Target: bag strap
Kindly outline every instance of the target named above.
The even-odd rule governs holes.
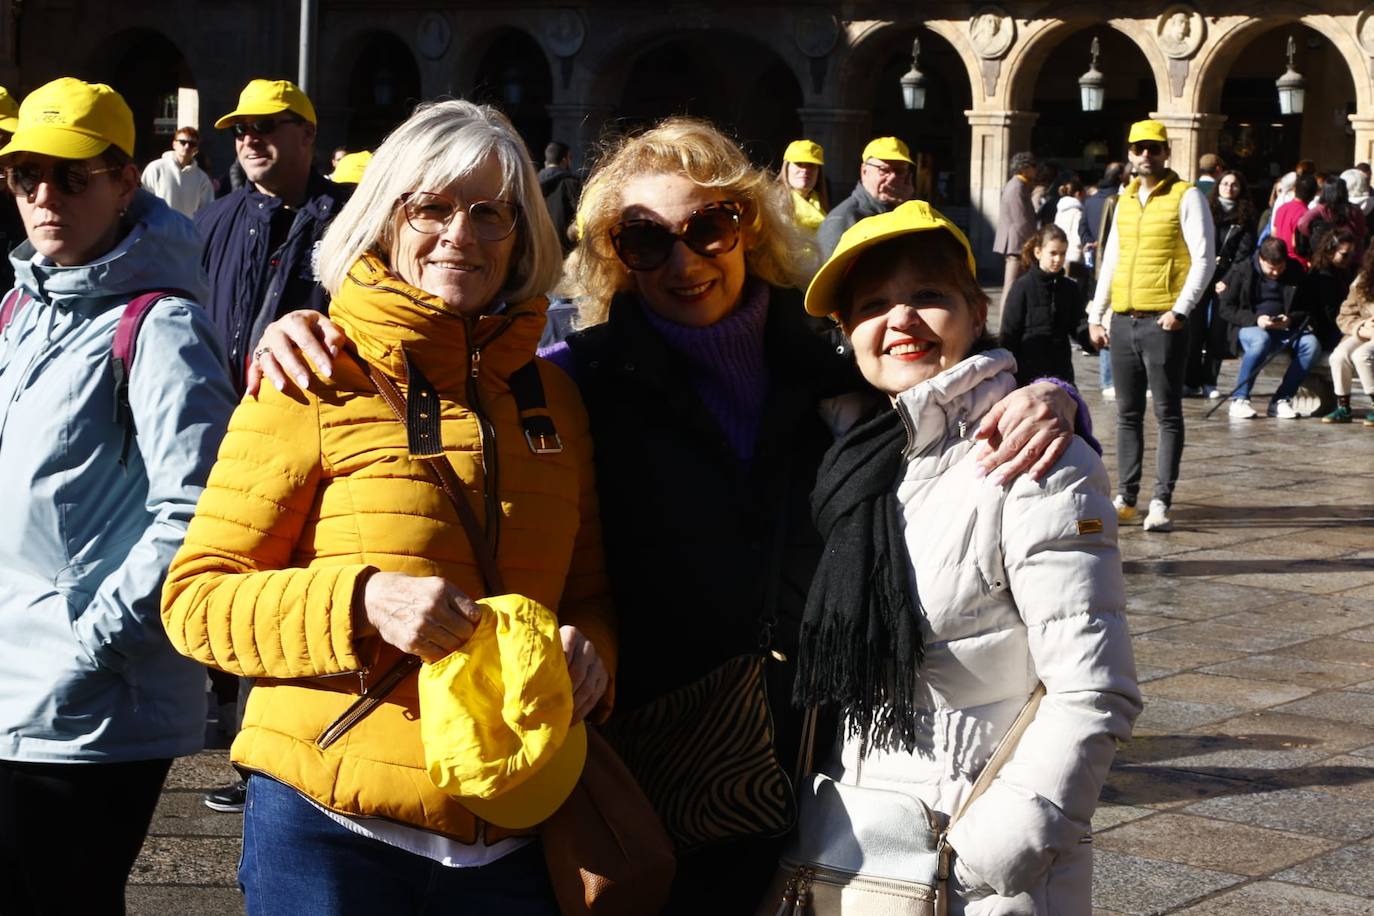
[[[442,450],[438,455],[418,456],[453,505],[470,542],[488,594],[501,594],[506,591],[504,581],[491,548],[474,513],[463,492],[463,486]],[[317,748],[326,749],[372,712],[402,681],[421,666],[421,658],[406,654],[389,669],[316,738]],[[407,421],[408,411],[407,400],[391,380],[355,353],[354,358],[410,436],[411,428]],[[427,385],[417,367],[407,358],[408,381],[414,379]],[[437,428],[437,402],[433,411]],[[437,401],[437,396],[429,389],[431,398]]]
[[[563,451],[563,446],[551,414],[548,409],[542,381],[536,360],[531,360],[513,372],[508,380],[527,444],[534,455],[555,454]]]
[[[124,429],[119,464],[125,466],[135,431],[129,396],[129,387],[139,335],[142,325],[156,303],[167,298],[180,298],[195,302],[195,297],[183,290],[169,289],[143,292],[129,301],[124,308],[117,324],[111,352],[111,368],[114,379],[113,420]]]
[[[948,829],[953,827],[966,813],[975,801],[986,792],[1004,765],[1014,752],[1023,734],[1035,716],[1041,701],[1045,695],[1046,689],[1042,681],[1034,689],[1011,726],[998,745],[975,781],[968,795],[956,814],[951,818]]]
[[[31,298],[20,287],[15,287],[8,292],[0,304],[0,333],[6,329],[19,309],[28,303]]]

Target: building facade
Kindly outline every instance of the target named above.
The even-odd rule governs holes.
[[[1079,2],[780,2],[725,0],[619,2],[510,0],[484,4],[436,0],[319,0],[309,89],[320,114],[321,148],[374,146],[421,99],[453,94],[496,102],[507,110],[537,156],[550,138],[564,141],[585,162],[605,130],[628,128],[677,111],[710,117],[733,131],[757,161],[775,164],[787,141],[804,135],[824,145],[831,188],[841,198],[857,178],[860,149],[874,135],[897,134],[919,154],[920,190],[967,225],[977,250],[986,253],[1009,158],[1029,148],[1090,180],[1108,160],[1122,158],[1128,123],[1150,115],[1169,125],[1175,169],[1189,178],[1201,152],[1219,152],[1267,196],[1268,183],[1303,157],[1330,171],[1374,158],[1374,7],[1333,0],[1320,6],[1288,0],[1255,3]],[[233,144],[209,129],[216,116],[231,109],[242,84],[251,76],[295,77],[301,34],[298,4],[253,0],[124,0],[0,0],[0,80],[20,94],[56,76],[72,74],[112,83],[128,97],[138,119],[140,159],[159,154],[179,123],[202,127],[217,174],[229,164]],[[1275,81],[1286,69],[1289,37],[1306,86],[1304,113],[1280,116]],[[1097,39],[1107,99],[1101,111],[1082,112],[1077,80],[1089,65],[1092,39]],[[913,40],[929,86],[923,110],[905,110],[898,80],[912,65]]]

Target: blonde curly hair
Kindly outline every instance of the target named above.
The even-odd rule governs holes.
[[[579,237],[575,255],[566,265],[574,293],[580,298],[577,326],[583,329],[606,322],[613,295],[635,288],[631,273],[618,258],[610,241],[610,229],[623,218],[623,187],[636,176],[658,173],[682,174],[701,187],[715,188],[741,206],[742,241],[748,274],[775,286],[804,288],[817,267],[817,249],[814,241],[801,232],[793,221],[790,194],[770,171],[753,166],[738,145],[706,120],[679,116],[667,118],[648,130],[618,139],[606,150],[584,188],[578,213]]]

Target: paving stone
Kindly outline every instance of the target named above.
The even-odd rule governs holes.
[[[194,789],[207,790],[229,784],[238,778],[237,772],[229,764],[228,752],[223,750],[207,750],[191,756],[176,758],[173,762],[166,781],[165,789]]]
[[[173,836],[215,836],[239,838],[242,833],[242,815],[212,811],[203,804],[203,792],[196,790],[163,792],[150,827],[150,835]]]
[[[1368,726],[1374,726],[1374,704],[1366,693],[1343,691],[1326,691],[1275,707],[1275,711],[1345,722],[1354,722]]]
[[[1270,780],[1273,784],[1284,787],[1306,787],[1334,796],[1345,798],[1361,805],[1374,800],[1374,762],[1367,757],[1350,754],[1326,758],[1312,765],[1274,774]]]
[[[1198,898],[1236,884],[1243,880],[1242,876],[1097,849],[1094,856],[1093,900],[1104,906],[1132,916],[1151,916],[1164,913]]]
[[[1368,899],[1275,882],[1267,881],[1248,885],[1208,897],[1202,902],[1184,909],[1173,911],[1180,916],[1267,916],[1274,914],[1301,916],[1368,916],[1374,910]]]
[[[1268,681],[1222,676],[1192,672],[1172,676],[1153,682],[1146,693],[1149,702],[1157,702],[1159,697],[1220,706],[1255,708],[1274,706],[1296,700],[1311,693],[1312,689]]]
[[[1374,872],[1374,847],[1362,844],[1349,846],[1321,855],[1299,866],[1291,868],[1274,875],[1276,880],[1359,896],[1369,897],[1374,891],[1370,884],[1370,877]]]
[[[150,885],[146,886],[131,885],[127,892],[127,916],[208,916],[241,916],[245,911],[242,895],[236,888],[216,887],[174,887]]]
[[[1188,731],[1198,726],[1230,718],[1241,712],[1240,708],[1188,702],[1163,698],[1151,698],[1147,697],[1144,709],[1137,721],[1140,726],[1169,731]]]
[[[234,886],[242,842],[237,838],[209,837],[161,837],[149,836],[130,876],[130,884],[179,884],[203,886]]]
[[[1213,645],[1231,649],[1239,653],[1272,652],[1280,648],[1304,642],[1310,638],[1305,634],[1274,630],[1259,630],[1249,627],[1230,626],[1209,620],[1179,625],[1153,634],[1152,638],[1195,645]],[[1214,663],[1214,659],[1203,664]]]
[[[1143,764],[1130,764],[1119,761],[1117,767],[1110,771],[1099,798],[1105,803],[1166,810],[1184,807],[1202,800],[1254,791],[1253,786],[1245,781],[1162,766]]]
[[[1172,671],[1185,670],[1240,658],[1246,655],[1243,651],[1215,645],[1199,645],[1186,640],[1174,638],[1177,626],[1131,640],[1137,663]]]
[[[1307,789],[1270,789],[1256,785],[1251,793],[1219,796],[1202,801],[1183,809],[1185,813],[1214,817],[1268,828],[1350,841],[1361,840],[1374,834],[1374,806],[1353,806],[1346,799]]]
[[[1135,569],[1127,575],[1126,589],[1128,612],[1143,614],[1153,614],[1192,620],[1207,620],[1214,616],[1218,608],[1233,612],[1274,604],[1286,598],[1291,598],[1293,594],[1261,588],[1181,578],[1168,578],[1157,575],[1148,569]]]
[[[1157,813],[1152,809],[1127,805],[1099,804],[1093,815],[1091,825],[1094,833],[1099,835],[1103,832],[1124,823]]]
[[[1272,739],[1268,745],[1279,749],[1292,748],[1320,750],[1325,756],[1343,753],[1374,740],[1374,729],[1329,719],[1295,715],[1271,710],[1265,710],[1246,714],[1210,727],[1206,731],[1215,736],[1243,736],[1249,738],[1266,737]]]
[[[1331,635],[1374,624],[1374,602],[1348,601],[1329,596],[1295,596],[1293,600],[1273,605],[1218,617],[1219,622],[1237,626],[1267,628],[1310,634],[1314,636]]]
[[[1176,813],[1162,813],[1145,819],[1136,820],[1095,835],[1095,847],[1154,859],[1249,876],[1262,876],[1308,858],[1317,853],[1338,848],[1339,842],[1319,838]]]
[[[1317,688],[1345,687],[1364,680],[1369,672],[1367,668],[1330,662],[1263,654],[1255,654],[1200,668],[1203,673],[1240,677],[1245,677]]]
[[[1286,656],[1290,655],[1320,661],[1331,661],[1343,664],[1353,664],[1374,667],[1374,644],[1340,637],[1325,637],[1276,650],[1274,654]]]

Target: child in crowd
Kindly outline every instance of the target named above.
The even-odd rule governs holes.
[[[1047,224],[1028,240],[1022,251],[1022,259],[1027,271],[1015,282],[1006,298],[1001,317],[1000,344],[1016,356],[1018,384],[1049,375],[1071,383],[1074,379],[1070,341],[1078,331],[1085,315],[1085,302],[1079,286],[1067,276],[1064,266],[1069,243],[1065,230],[1054,224]]]

